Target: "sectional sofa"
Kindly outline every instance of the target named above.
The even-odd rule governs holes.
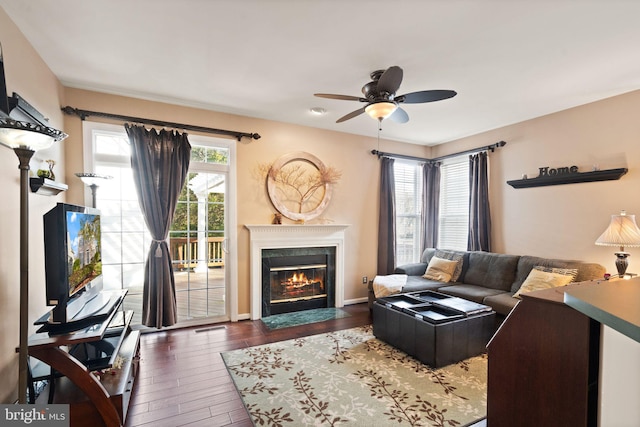
[[[423,252],[420,262],[397,267],[394,273],[408,276],[401,292],[431,290],[477,302],[490,306],[500,315],[507,316],[519,301],[514,295],[523,285],[533,269],[564,270],[573,271],[572,283],[603,278],[606,270],[602,265],[577,261],[493,253],[489,252],[461,251],[441,251],[430,247]],[[457,276],[454,281],[443,281],[424,278],[424,274],[437,252],[439,258],[459,261]],[[369,304],[371,308],[375,299],[373,282],[369,282]]]

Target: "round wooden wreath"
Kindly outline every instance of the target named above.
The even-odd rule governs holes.
[[[274,162],[269,170],[267,178],[267,188],[270,199],[275,207],[283,216],[296,221],[308,221],[321,215],[328,205],[332,195],[332,184],[339,178],[339,174],[333,168],[327,168],[319,158],[307,152],[294,152],[282,156]]]

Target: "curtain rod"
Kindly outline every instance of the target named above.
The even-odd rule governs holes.
[[[496,149],[504,146],[507,143],[504,141],[499,141],[499,142],[489,145],[446,155],[431,159],[412,156],[406,155],[383,152],[374,149],[370,152],[379,157],[389,157],[393,158],[411,160],[429,162],[434,162],[461,155],[475,153],[482,151],[488,150],[492,152]]]
[[[90,116],[94,116],[132,122],[148,124],[158,126],[174,128],[229,136],[232,136],[236,138],[238,142],[244,137],[256,140],[262,137],[257,133],[246,133],[219,129],[185,124],[148,119],[123,115],[77,109],[69,106],[67,106],[61,109],[65,113],[69,115],[75,115],[79,117],[83,120]]]

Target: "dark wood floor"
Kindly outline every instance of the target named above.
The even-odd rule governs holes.
[[[351,316],[313,324],[271,331],[260,321],[245,321],[170,331],[145,334],[141,337],[140,360],[139,370],[126,422],[127,427],[140,426],[167,427],[188,426],[251,426],[252,424],[220,356],[221,352],[300,337],[370,324],[371,318],[367,303],[343,307]]]
[[[271,331],[260,321],[245,321],[146,334],[141,337],[140,361],[139,370],[125,427],[141,426],[155,427],[200,426],[212,427],[233,426],[253,426],[219,353],[242,348],[370,324],[371,318],[367,303],[343,307],[351,316],[313,324]],[[485,427],[487,422],[483,420],[469,427]]]

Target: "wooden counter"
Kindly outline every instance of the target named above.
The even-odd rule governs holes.
[[[571,307],[605,325],[640,343],[640,277],[628,280],[620,280],[584,282],[579,286],[564,290],[564,302]]]
[[[580,283],[563,287],[522,294],[522,299],[507,317],[488,345],[488,396],[487,419],[489,427],[596,426],[598,418],[598,379],[600,326],[598,322],[564,304],[564,292],[571,289],[580,288]]]

